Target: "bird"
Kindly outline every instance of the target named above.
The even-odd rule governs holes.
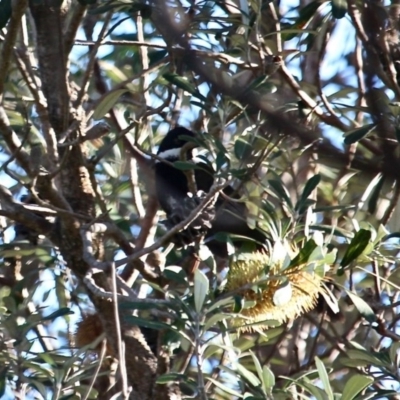
[[[164,137],[159,146],[155,163],[155,181],[156,193],[159,203],[167,218],[166,225],[168,230],[187,217],[190,213],[201,201],[205,194],[209,192],[214,182],[214,176],[215,172],[210,165],[203,160],[193,157],[193,148],[198,146],[195,139],[201,136],[186,128],[178,126],[169,131]],[[262,247],[268,239],[266,233],[257,228],[253,229],[248,226],[246,219],[247,210],[244,203],[236,201],[239,197],[232,186],[228,186],[223,189],[224,196],[219,196],[214,206],[205,210],[191,225],[187,230],[179,233],[175,239],[175,243],[180,245],[189,244],[197,237],[204,236],[204,242],[214,254],[224,257],[227,253],[226,244],[216,241],[216,235],[220,233],[230,234],[236,247],[250,242],[255,243],[257,247]],[[190,193],[187,175],[180,169],[176,168],[173,163],[181,159],[181,153],[184,146],[186,150],[185,161],[195,163],[194,178],[198,192],[194,194]]]

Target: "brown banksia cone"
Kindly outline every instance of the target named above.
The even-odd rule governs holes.
[[[278,325],[289,320],[293,320],[303,314],[313,309],[317,302],[319,294],[325,290],[323,285],[324,275],[329,266],[325,263],[335,255],[327,254],[322,247],[315,244],[308,260],[301,257],[296,257],[298,252],[294,251],[281,243],[274,246],[271,256],[258,252],[241,254],[231,261],[227,279],[226,290],[240,296],[244,302],[244,306],[236,318],[232,318],[231,325],[242,331],[252,331],[256,329],[266,329],[271,326]]]
[[[76,347],[81,348],[89,345],[96,341],[103,333],[103,326],[98,314],[89,314],[82,317],[82,321],[78,322],[76,331],[74,337]],[[99,341],[95,348],[92,349],[98,354],[100,354],[102,346],[102,341]],[[107,343],[106,355],[114,355],[113,351]]]

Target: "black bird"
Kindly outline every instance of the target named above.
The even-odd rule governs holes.
[[[201,201],[201,196],[189,194],[189,187],[187,177],[183,171],[170,164],[180,160],[182,147],[188,143],[190,139],[196,137],[195,133],[183,127],[177,127],[168,132],[160,144],[157,154],[159,158],[156,162],[155,167],[156,193],[160,204],[167,216],[166,227],[171,228],[187,217],[190,213]],[[247,209],[243,203],[231,201],[228,198],[238,198],[232,186],[227,186],[223,191],[226,196],[220,196],[212,210],[206,209],[200,217],[192,223],[188,230],[180,233],[174,241],[178,244],[189,244],[196,237],[205,235],[205,242],[213,253],[222,256],[226,255],[226,246],[213,240],[213,236],[218,233],[226,233],[241,236],[240,240],[233,239],[236,245],[241,245],[246,241],[245,237],[257,242],[259,247],[266,242],[267,238],[265,233],[257,229],[251,229],[246,222]],[[195,162],[199,168],[194,169],[194,177],[198,191],[208,193],[214,181],[213,171],[211,167],[203,161],[193,160],[192,149],[188,149],[185,157],[187,161]],[[168,162],[161,162],[160,158]],[[197,146],[193,142],[193,147]]]

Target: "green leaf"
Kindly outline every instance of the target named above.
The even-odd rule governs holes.
[[[100,102],[95,109],[94,113],[93,114],[93,119],[97,120],[102,119],[107,112],[114,106],[121,96],[127,92],[129,91],[126,89],[119,89],[114,91],[113,91],[106,95]]]
[[[263,381],[263,377],[264,379],[262,367],[260,363],[260,362],[255,354],[250,350],[250,354],[253,360],[254,365],[259,379],[262,383]],[[265,390],[265,385],[264,388]]]
[[[299,200],[296,205],[295,210],[297,211],[304,212],[304,205],[305,205],[308,198],[319,184],[321,179],[321,175],[317,174],[309,179],[306,184],[304,188],[303,192]]]
[[[166,279],[177,282],[179,284],[186,286],[188,285],[188,282],[186,273],[181,267],[177,266],[169,266],[164,269],[163,274]]]
[[[7,374],[9,367],[5,366],[4,366],[0,372],[0,397],[2,397],[5,393],[6,388],[7,384],[6,382]]]
[[[195,308],[198,313],[202,310],[203,304],[209,290],[209,281],[207,277],[201,270],[197,269],[195,273],[194,280],[194,298]]]
[[[275,385],[275,377],[273,373],[270,369],[270,368],[265,365],[263,367],[263,382],[266,389],[272,389]]]
[[[167,81],[173,84],[179,88],[189,93],[203,101],[207,101],[207,100],[195,87],[195,86],[190,83],[187,78],[174,73],[166,73],[162,75]]]
[[[235,363],[236,369],[240,375],[248,381],[252,386],[257,387],[261,385],[261,383],[257,376],[240,364],[238,362],[236,365]]]
[[[327,395],[324,391],[307,380],[307,381],[301,383],[301,386],[303,386],[314,396],[316,400],[328,400],[328,396]]]
[[[346,383],[343,391],[341,400],[352,400],[363,390],[371,384],[375,380],[369,376],[361,375],[357,374],[352,376]]]
[[[244,138],[240,138],[235,141],[234,149],[234,153],[236,157],[238,160],[242,160],[246,159],[251,155],[252,151],[252,147]]]
[[[0,3],[0,30],[5,27],[12,14],[12,0],[1,0]]]
[[[368,322],[373,323],[377,321],[377,318],[374,311],[372,309],[365,301],[355,294],[350,291],[346,290],[346,292],[355,306],[359,312]]]
[[[165,58],[168,53],[168,51],[164,49],[160,50],[151,51],[149,54],[149,67]]]
[[[332,0],[332,14],[334,18],[339,19],[343,18],[347,12],[347,1],[345,0]]]
[[[353,349],[349,349],[346,353],[350,360],[354,362],[365,362],[368,364],[359,364],[360,366],[371,365],[375,366],[376,367],[382,367],[386,366],[386,364],[372,353],[369,352],[365,350]]]
[[[74,312],[68,307],[63,307],[47,316],[43,318],[42,317],[42,321],[49,320],[53,320],[61,316],[70,315],[74,314]]]
[[[195,163],[187,161],[177,161],[173,163],[174,167],[180,170],[185,171],[190,170],[201,169],[203,169],[195,164]]]
[[[324,364],[323,363],[318,357],[315,357],[315,361],[318,372],[320,378],[326,393],[327,393],[328,397],[329,400],[333,400],[334,398],[332,389],[330,384],[329,377]]]
[[[377,124],[367,124],[369,125],[364,125],[364,126],[348,132],[345,134],[344,143],[347,145],[354,143],[362,139],[372,132],[375,128]]]
[[[314,240],[310,238],[306,243],[299,253],[291,262],[289,268],[292,267],[304,264],[308,261],[310,257],[314,250],[318,247]]]
[[[371,231],[363,229],[360,229],[355,235],[351,241],[346,251],[340,264],[342,269],[348,265],[363,253],[363,252],[368,245],[370,241],[371,237]]]
[[[178,373],[170,373],[159,376],[158,379],[157,377],[156,383],[161,384],[167,384],[172,382],[187,381],[188,379],[187,375]]]
[[[211,382],[217,387],[227,393],[238,398],[243,398],[242,394],[239,392],[234,390],[229,386],[224,385],[218,380],[212,379],[214,378],[207,377],[206,379]]]
[[[276,179],[270,179],[272,180],[268,180],[269,185],[270,185],[276,194],[278,195],[279,199],[284,200],[290,208],[293,208],[289,193],[288,192],[281,181]]]
[[[170,329],[170,325],[163,323],[146,319],[133,316],[127,316],[123,319],[133,325],[137,325],[143,327],[151,329],[159,330],[166,329]]]
[[[382,174],[378,179],[377,183],[372,190],[368,203],[368,212],[372,214],[375,213],[375,212],[382,188],[385,181],[385,175]]]
[[[232,318],[231,314],[227,314],[220,313],[212,315],[209,319],[206,320],[204,327],[204,331],[207,331],[213,326],[219,322],[224,321],[222,320],[230,319]]]

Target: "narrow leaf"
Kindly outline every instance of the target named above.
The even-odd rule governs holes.
[[[375,212],[382,188],[385,181],[385,175],[381,174],[379,177],[378,183],[375,185],[371,193],[370,198],[368,202],[368,212],[372,214]]]
[[[163,323],[146,319],[133,316],[127,316],[126,315],[125,320],[133,325],[137,325],[143,327],[151,329],[159,330],[164,329],[169,329],[170,325]]]
[[[194,280],[194,298],[195,308],[198,313],[200,312],[203,306],[204,302],[204,301],[209,290],[209,281],[207,277],[203,272],[198,269],[197,269],[195,273]]]
[[[320,182],[321,178],[321,174],[317,174],[309,179],[306,184],[304,188],[303,192],[299,200],[296,205],[295,209],[297,210],[301,210],[302,209],[306,201]]]
[[[346,292],[349,296],[354,305],[362,316],[363,316],[368,322],[373,323],[377,321],[377,318],[374,311],[372,309],[365,301],[358,296],[351,292],[346,290]]]
[[[352,400],[362,391],[367,387],[372,384],[374,380],[371,376],[359,375],[353,375],[347,382],[344,387],[341,400]]]
[[[237,391],[234,390],[230,387],[223,384],[217,380],[207,377],[207,381],[208,380],[214,384],[217,387],[227,393],[238,398],[243,398],[242,394]]]
[[[103,118],[106,113],[112,108],[121,96],[122,95],[128,91],[127,89],[119,89],[114,91],[113,91],[104,97],[98,105],[95,110],[93,114],[93,119],[97,120]]]
[[[315,357],[315,361],[318,372],[320,378],[326,393],[327,393],[329,400],[333,400],[334,398],[332,389],[330,384],[329,377],[324,364],[323,363],[318,357]]]
[[[265,365],[263,367],[263,382],[266,389],[270,389],[274,387],[275,385],[275,377],[273,373],[270,369],[270,368]]]
[[[250,350],[250,354],[253,360],[254,366],[255,366],[258,377],[259,378],[262,383],[263,381],[263,372],[262,367],[260,363],[260,362],[255,354],[251,351]],[[265,390],[265,385],[263,385],[264,387]]]
[[[238,362],[236,365],[236,368],[240,375],[248,381],[252,386],[257,387],[261,385],[261,383],[257,376],[240,364]]]
[[[351,241],[346,251],[340,264],[341,267],[343,268],[348,265],[354,260],[361,255],[369,243],[371,236],[371,231],[363,229],[360,229],[355,235]]]
[[[242,160],[247,158],[251,155],[252,151],[252,147],[244,138],[240,138],[235,141],[234,150],[235,155],[238,160]]]
[[[42,319],[42,321],[47,320],[53,320],[61,316],[70,315],[74,314],[74,312],[68,307],[64,307],[60,309],[47,316]]]
[[[6,388],[6,383],[7,373],[9,368],[8,366],[4,366],[1,371],[0,374],[0,397],[4,396]]]
[[[292,209],[293,207],[292,203],[290,197],[290,196],[286,188],[285,188],[280,180],[273,179],[268,181],[269,184],[280,199],[285,201]]]
[[[167,81],[173,84],[179,88],[189,93],[202,100],[203,101],[207,101],[207,100],[195,87],[195,86],[190,83],[187,78],[174,73],[167,73],[162,76],[167,80]]]
[[[369,124],[346,133],[344,140],[344,143],[347,145],[354,143],[362,139],[372,132],[375,129],[376,125],[374,124]]]
[[[296,257],[291,261],[290,266],[291,267],[301,265],[307,262],[312,254],[316,247],[318,247],[314,240],[310,238],[307,242]]]

